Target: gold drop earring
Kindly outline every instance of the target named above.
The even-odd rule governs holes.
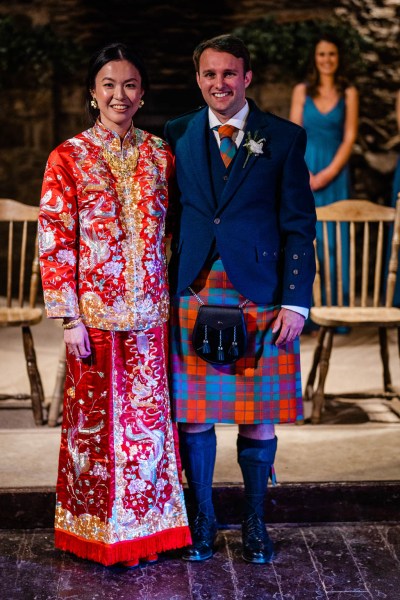
[[[139,106],[139,108],[143,107],[144,103],[144,101],[145,100],[141,99],[138,106]]]
[[[98,109],[98,105],[97,101],[95,97],[92,97],[92,99],[90,103],[91,107],[94,109]]]

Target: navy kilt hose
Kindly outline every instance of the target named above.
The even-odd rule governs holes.
[[[248,345],[245,356],[232,365],[212,365],[199,358],[192,348],[191,337],[199,306],[198,302],[189,290],[171,299],[171,390],[174,420],[178,422],[201,423],[212,422],[246,424],[273,423],[287,423],[303,419],[300,361],[300,344],[298,339],[278,348],[272,343],[277,336],[272,334],[272,325],[279,312],[280,306],[262,306],[249,302],[244,309],[248,335]],[[192,286],[194,290],[206,304],[238,305],[246,299],[231,286],[220,258],[210,266],[204,268]]]

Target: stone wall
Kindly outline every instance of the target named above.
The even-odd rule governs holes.
[[[400,0],[319,0],[317,9],[313,0],[198,0],[191,2],[176,0],[168,3],[155,0],[107,0],[35,0],[29,1],[15,0],[9,7],[0,6],[0,14],[26,15],[35,24],[49,23],[60,37],[67,38],[83,46],[87,55],[103,43],[119,39],[133,42],[141,52],[149,69],[152,86],[137,120],[138,125],[160,134],[167,118],[192,109],[202,102],[194,77],[191,55],[193,48],[201,39],[230,31],[240,25],[272,13],[281,20],[324,18],[335,13],[343,15],[364,34],[373,38],[376,49],[366,57],[370,67],[367,74],[358,82],[361,94],[361,111],[360,134],[352,161],[356,195],[368,197],[377,202],[389,202],[391,181],[397,148],[389,150],[390,141],[396,134],[394,107],[395,92],[400,85],[400,62],[398,53]],[[24,82],[2,94],[2,110],[0,116],[0,196],[17,198],[35,205],[39,200],[41,180],[47,155],[55,145],[86,127],[82,107],[85,63],[73,79],[55,78],[51,86],[25,87]],[[252,87],[250,93],[262,106],[284,116],[288,114],[291,86],[280,81],[279,73],[272,73],[267,84]]]
[[[374,50],[364,57],[368,64],[368,72],[359,79],[361,116],[358,140],[353,159],[355,189],[359,196],[364,195],[374,201],[385,203],[390,202],[392,176],[400,146],[400,139],[396,144],[394,138],[398,134],[395,115],[395,97],[400,84],[400,0],[342,0],[335,12],[346,18],[363,35],[374,41]]]

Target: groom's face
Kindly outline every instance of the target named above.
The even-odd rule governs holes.
[[[197,82],[200,88],[205,101],[221,122],[226,122],[244,106],[245,102],[245,91],[252,79],[252,71],[244,72],[243,58],[237,58],[230,53],[218,51],[208,48],[201,54],[199,64],[199,71],[197,74]]]

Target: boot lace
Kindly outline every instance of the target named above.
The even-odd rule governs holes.
[[[247,534],[249,541],[254,541],[264,543],[267,536],[264,524],[261,521],[257,514],[253,513],[245,520],[244,524]]]
[[[210,536],[211,523],[211,519],[204,513],[200,512],[196,517],[193,526],[193,536],[194,540],[207,540]]]

